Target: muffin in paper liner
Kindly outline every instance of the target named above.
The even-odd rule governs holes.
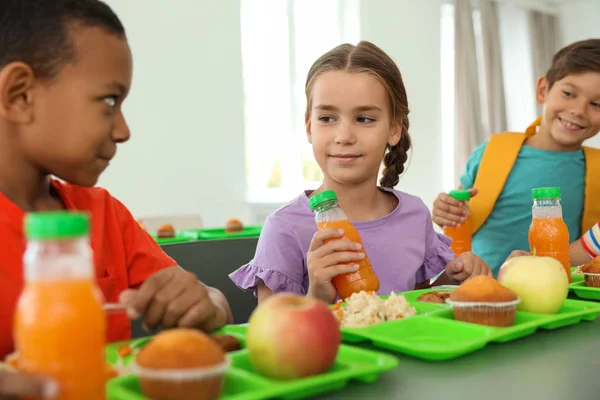
[[[589,287],[600,287],[600,257],[596,257],[585,264],[581,267],[581,271],[584,276],[585,285]]]
[[[600,273],[589,273],[583,272],[586,287],[593,287],[600,288]]]
[[[172,369],[163,369],[147,368],[139,366],[135,361],[131,363],[131,369],[134,374],[138,376],[142,392],[145,396],[154,400],[214,400],[219,398],[223,387],[224,375],[230,365],[231,361],[228,356],[222,363],[211,366],[198,368]]]
[[[521,300],[519,299],[507,302],[459,302],[446,299],[446,303],[452,306],[454,314],[455,320],[460,321],[495,327],[508,327],[514,325],[516,314],[516,309]]]

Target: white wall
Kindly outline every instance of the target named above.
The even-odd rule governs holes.
[[[434,199],[442,189],[440,75],[441,42],[440,21],[441,0],[361,0],[361,33],[362,39],[371,41],[378,45],[394,59],[400,68],[408,94],[410,113],[410,132],[413,143],[413,152],[407,171],[400,181],[398,189],[420,196],[430,208]]]
[[[201,213],[207,226],[222,226],[228,218],[237,217],[246,219],[243,121],[240,34],[240,0],[221,0],[214,2],[191,0],[107,0],[125,24],[134,58],[134,75],[132,91],[125,104],[125,115],[132,131],[132,140],[119,148],[118,156],[102,177],[99,184],[108,189],[128,206],[136,216]]]
[[[562,40],[562,45],[564,46],[576,41],[591,38],[600,38],[600,0],[577,0],[575,1],[565,2],[561,5],[558,13]],[[590,140],[585,144],[596,147],[600,147],[600,134]]]
[[[246,203],[240,25],[240,0],[224,0],[208,2],[192,0],[107,0],[125,24],[134,57],[134,75],[132,92],[125,105],[125,114],[132,130],[132,140],[120,148],[118,156],[99,182],[127,205],[137,217],[189,213],[200,213],[208,226],[222,226],[226,219],[239,216],[248,223],[262,222],[261,216],[254,216]],[[442,187],[441,164],[440,101],[440,0],[361,0],[361,24],[362,38],[373,41],[390,54],[400,66],[408,92],[411,111],[411,132],[414,143],[414,153],[406,174],[401,180],[399,189],[421,196],[429,207]]]

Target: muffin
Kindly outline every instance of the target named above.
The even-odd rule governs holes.
[[[220,345],[208,335],[196,330],[184,328],[177,328],[159,333],[138,352],[132,366],[134,372],[138,375],[142,392],[145,396],[154,400],[210,400],[217,399],[221,392],[225,373],[229,365],[229,360]]]
[[[600,287],[600,257],[596,257],[581,267],[581,270],[584,276],[586,286],[591,287]]]
[[[516,308],[520,301],[517,295],[511,290],[503,286],[493,278],[483,275],[479,275],[467,280],[455,290],[452,293],[446,302],[452,306],[454,314],[456,320],[461,321],[496,327],[504,327],[513,326],[516,314]]]
[[[226,224],[225,228],[225,232],[230,233],[235,232],[239,232],[243,230],[243,225],[241,221],[239,220],[234,218],[227,221]]]
[[[173,225],[169,224],[163,224],[158,228],[157,233],[157,237],[160,238],[171,238],[175,237],[175,233],[176,233],[174,228]]]

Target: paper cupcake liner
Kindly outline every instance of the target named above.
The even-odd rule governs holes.
[[[586,286],[591,287],[595,287],[600,288],[600,273],[589,273],[583,272],[585,282]]]
[[[457,302],[447,299],[446,303],[452,306],[455,319],[459,321],[494,327],[508,327],[513,325],[516,315],[516,306],[520,303],[520,299],[508,302]]]
[[[447,298],[445,302],[453,307],[460,308],[473,308],[475,307],[499,309],[517,306],[521,301],[520,297],[519,299],[513,301],[507,302],[459,302],[453,301]]]
[[[218,377],[222,376],[226,372],[232,362],[229,357],[227,357],[223,363],[214,366],[202,368],[174,369],[153,369],[141,367],[134,360],[130,365],[132,372],[142,378],[146,378],[155,380],[172,381],[195,381]]]

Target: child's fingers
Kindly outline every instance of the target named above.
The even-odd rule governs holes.
[[[450,215],[444,214],[444,216],[440,216],[439,214],[434,213],[432,216],[432,221],[441,227],[453,226],[459,223],[460,219],[456,220],[456,217]]]
[[[451,196],[445,193],[440,193],[436,199],[434,203],[445,204],[451,206],[462,208],[464,204],[462,201],[458,200]]]
[[[326,268],[328,279],[330,280],[336,276],[343,274],[355,272],[358,270],[359,266],[356,264],[336,264],[338,265],[333,265],[327,268]]]
[[[3,396],[15,396],[16,398],[29,397],[48,399],[55,398],[59,393],[60,389],[58,383],[55,381],[36,376],[4,371],[0,371],[0,398],[6,398]]]
[[[137,291],[135,297],[124,299],[128,302],[121,302],[132,308],[140,315],[145,314],[147,309],[152,301],[160,290],[167,285],[178,275],[179,267],[170,267],[162,270],[150,276],[140,287]]]
[[[470,276],[470,272],[467,269],[467,267],[463,261],[456,259],[458,260],[451,261],[446,268],[446,272],[454,279],[460,282],[464,281],[466,279]]]
[[[457,224],[463,222],[466,217],[462,215],[458,215],[447,212],[434,207],[432,214],[432,218],[435,223],[441,226],[452,226]]]
[[[352,251],[356,252],[362,249],[361,245],[346,239],[339,239],[324,244],[312,253],[312,258],[316,259],[320,259],[330,254],[337,252],[348,251]]]
[[[458,216],[464,216],[466,212],[464,205],[464,203],[457,200],[447,195],[440,195],[434,202],[434,208],[440,212],[442,212]]]
[[[334,265],[341,264],[339,263],[357,262],[365,258],[365,252],[343,251],[336,251],[321,258],[319,264],[324,268],[328,268]]]
[[[319,230],[314,234],[309,247],[309,252],[314,251],[320,247],[324,244],[326,240],[334,238],[341,238],[344,234],[343,230],[336,229],[332,228],[327,228],[329,229]]]
[[[476,188],[471,188],[469,189],[468,189],[471,198],[475,197],[478,193],[478,189]]]
[[[172,301],[176,299],[181,294],[185,292],[186,287],[174,279],[158,291],[151,300],[144,315],[143,323],[146,328],[150,330],[153,330],[159,326],[162,322]]]
[[[207,331],[217,328],[216,326],[212,326],[211,321],[215,321],[216,308],[210,299],[207,297],[201,301],[194,304],[182,317],[178,322],[178,326],[183,327],[198,328]]]

